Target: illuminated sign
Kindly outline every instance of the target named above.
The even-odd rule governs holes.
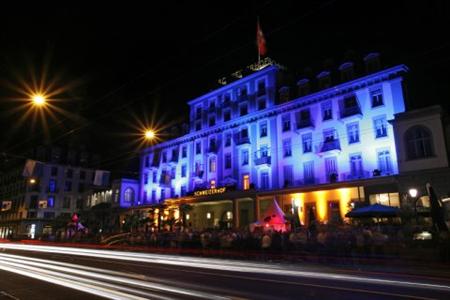
[[[196,191],[194,192],[194,196],[203,196],[217,194],[221,194],[225,192],[226,192],[226,187],[223,187],[219,188],[213,188],[206,190]]]

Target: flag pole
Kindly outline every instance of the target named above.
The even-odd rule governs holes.
[[[259,16],[257,16],[257,41],[258,57],[258,68],[260,65],[260,52],[259,39],[258,34],[259,36],[260,27],[259,20]]]

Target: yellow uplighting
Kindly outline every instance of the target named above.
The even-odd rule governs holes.
[[[145,131],[145,139],[150,140],[154,139],[155,137],[155,132],[153,130],[149,129]]]
[[[341,218],[344,219],[345,219],[345,214],[350,210],[349,208],[349,204],[351,200],[351,189],[349,188],[340,188],[339,190],[338,188],[339,198],[340,199],[339,203]]]
[[[305,199],[304,201],[305,194],[303,193],[295,193],[297,194],[293,194],[293,198],[294,209],[296,209],[299,217],[300,222],[303,226],[305,223],[305,212],[304,205]]]
[[[46,104],[46,100],[44,96],[39,94],[37,94],[32,97],[32,101],[34,105],[39,107],[44,105]]]
[[[315,193],[314,191],[316,202],[316,208],[317,216],[319,221],[323,222],[327,220],[327,201],[326,196],[327,192],[325,191],[316,191]]]

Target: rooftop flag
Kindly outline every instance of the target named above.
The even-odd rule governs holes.
[[[265,56],[267,52],[266,41],[263,33],[259,22],[259,18],[258,17],[257,24],[257,39],[258,57],[258,61],[260,60],[261,56]]]

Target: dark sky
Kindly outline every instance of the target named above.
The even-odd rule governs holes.
[[[2,7],[0,11],[0,111],[1,115],[0,152],[20,153],[44,141],[56,143],[85,143],[89,150],[102,153],[106,167],[117,169],[133,168],[129,161],[130,151],[138,150],[137,124],[138,120],[153,119],[163,126],[184,120],[187,116],[187,101],[210,90],[219,78],[256,61],[255,33],[256,15],[260,15],[261,25],[266,37],[270,57],[287,67],[289,71],[299,76],[309,66],[317,75],[327,59],[336,67],[350,56],[359,60],[370,51],[380,51],[384,65],[407,64],[411,70],[408,80],[408,93],[413,104],[418,107],[433,103],[441,103],[447,110],[450,93],[450,66],[449,3],[445,1],[387,1],[305,1],[163,1],[159,4],[152,0],[145,5],[107,2],[100,6],[86,5],[32,5],[26,2],[15,7]],[[54,88],[64,87],[54,104],[64,112],[54,112],[56,120],[44,115],[49,127],[46,135],[40,122],[33,124],[31,116],[18,123],[25,110],[11,111],[20,104],[13,100],[24,96],[11,86],[21,86],[21,82],[31,83],[34,76],[38,82],[42,77],[43,70],[47,70],[46,83],[54,82]],[[68,112],[77,114],[79,118],[67,117]]]

